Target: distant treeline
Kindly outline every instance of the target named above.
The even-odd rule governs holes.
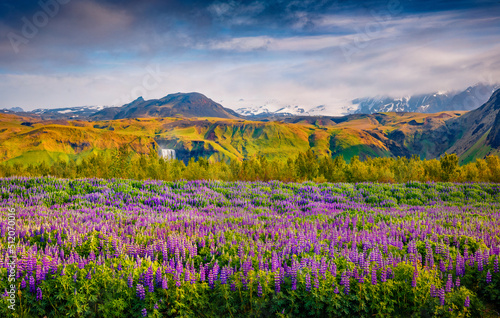
[[[187,165],[178,160],[163,160],[154,150],[148,155],[137,155],[122,147],[114,152],[113,156],[95,155],[77,162],[58,161],[49,166],[43,162],[37,165],[7,164],[0,164],[0,177],[21,176],[52,176],[64,178],[74,178],[95,177],[100,178],[157,179],[170,181],[184,179],[188,180],[205,179],[232,181],[259,181],[278,180],[288,182],[297,182],[309,180],[317,182],[400,182],[416,181],[487,182],[500,182],[500,157],[491,156],[460,166],[458,157],[454,154],[445,154],[440,159],[422,160],[418,157],[406,158],[369,158],[362,161],[355,155],[348,164],[341,155],[334,158],[317,156],[312,150],[298,154],[295,160],[281,161],[271,161],[262,156],[249,159],[242,162],[232,160],[229,164],[224,162],[209,162],[206,158],[191,159]]]

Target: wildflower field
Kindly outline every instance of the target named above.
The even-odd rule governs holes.
[[[47,178],[0,178],[0,228],[1,234],[0,317],[316,317],[479,317],[487,310],[500,312],[500,185],[483,183],[334,184],[263,182],[184,181],[172,182],[87,179],[71,180]],[[15,238],[15,269],[12,283],[8,237],[13,234]],[[15,305],[11,306],[11,284],[15,284]]]

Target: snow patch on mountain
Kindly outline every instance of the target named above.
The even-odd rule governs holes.
[[[256,117],[279,116],[279,117],[296,116],[325,116],[332,115],[328,109],[325,105],[321,105],[311,108],[307,110],[303,107],[297,106],[278,106],[275,104],[267,104],[262,106],[252,107],[243,107],[236,109],[236,112],[243,116]]]

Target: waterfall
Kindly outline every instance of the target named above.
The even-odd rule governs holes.
[[[161,149],[161,157],[165,159],[170,160],[176,159],[176,153],[174,149]]]

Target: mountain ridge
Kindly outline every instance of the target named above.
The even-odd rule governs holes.
[[[451,91],[446,93],[436,92],[425,94],[419,94],[408,96],[404,96],[397,98],[386,96],[358,98],[352,101],[351,112],[356,113],[367,113],[388,112],[392,111],[399,112],[410,112],[433,113],[444,111],[468,111],[473,110],[484,104],[488,100],[495,90],[500,88],[500,84],[490,84],[478,83],[469,87],[462,91]]]
[[[105,120],[131,118],[164,117],[174,117],[178,116],[187,117],[202,117],[233,118],[241,118],[238,114],[232,110],[224,107],[220,104],[215,102],[201,93],[191,92],[193,93],[180,93],[170,94],[162,98],[158,99],[145,100],[141,97],[128,104],[118,107],[112,107],[104,109],[90,116],[91,120]]]
[[[243,118],[259,120],[277,120],[281,118],[299,116],[319,116],[332,117],[325,105],[320,105],[307,110],[303,107],[297,106],[280,106],[269,104],[253,107],[241,107],[234,110],[225,107],[200,93],[192,92],[190,93],[174,93],[158,99],[145,100],[142,96],[122,106],[84,106],[48,109],[38,109],[31,111],[26,111],[18,107],[0,110],[0,113],[9,113],[45,119],[61,119],[106,120],[128,118],[151,117],[207,117],[230,118]],[[447,111],[473,110],[485,103],[496,89],[500,88],[499,84],[485,84],[479,83],[462,91],[454,91],[446,93],[435,93],[407,96],[396,98],[385,96],[357,98],[351,101],[349,105],[342,107],[347,112],[343,115],[354,114],[371,114],[383,112],[409,112],[432,113]]]
[[[286,117],[272,121],[255,121],[243,119],[181,117],[165,117],[131,118],[95,121],[67,120],[45,120],[8,114],[0,114],[0,161],[15,162],[26,164],[45,160],[49,162],[61,157],[70,160],[78,160],[100,152],[108,153],[124,144],[137,153],[147,153],[152,150],[171,149],[176,150],[176,157],[186,162],[191,158],[200,156],[213,160],[243,160],[262,155],[270,159],[286,160],[310,149],[319,155],[333,156],[342,155],[347,161],[355,155],[361,158],[374,157],[408,157],[415,155],[428,159],[437,158],[461,142],[460,136],[479,134],[489,142],[455,151],[468,158],[481,158],[489,154],[498,154],[500,149],[492,146],[498,142],[498,136],[491,132],[500,130],[498,121],[500,89],[492,97],[490,101],[474,112],[445,112],[429,114],[415,113],[399,113],[355,114],[335,117],[315,116],[302,116]],[[140,99],[131,103],[129,109],[144,101]]]

